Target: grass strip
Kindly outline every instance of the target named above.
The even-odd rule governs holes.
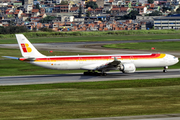
[[[121,35],[117,34],[113,35],[96,35],[98,36],[93,35],[89,36],[63,36],[65,37],[57,36],[39,36],[39,37],[35,35],[29,36],[25,34],[26,37],[33,43],[49,43],[66,42],[90,42],[95,41],[93,42],[102,41],[109,41],[126,40],[150,40],[167,39],[180,39],[180,37],[179,33],[173,33],[171,34],[141,34],[125,35]],[[13,37],[9,38],[1,38],[0,40],[0,44],[17,44],[17,41],[14,35]]]
[[[142,42],[136,43],[127,43],[113,44],[109,44],[102,46],[108,48],[124,49],[128,49],[143,50],[151,50],[152,46],[153,47],[156,49],[152,51],[176,51],[176,52],[180,51],[180,42],[178,41],[172,41],[170,42],[147,42],[143,43],[145,42],[141,43]]]
[[[172,30],[133,30],[127,31],[129,30],[115,31],[84,31],[62,32],[44,32],[40,31],[32,32],[21,33],[27,36],[28,37],[56,37],[73,36],[96,36],[113,35],[138,35],[153,34],[153,35],[156,34],[180,34],[180,31],[171,29]],[[13,34],[0,34],[0,38],[11,38],[16,36]]]
[[[106,117],[118,116],[141,115],[159,114],[172,113],[179,113],[180,101],[180,96],[178,93],[180,90],[180,78],[172,78],[174,79],[138,80],[115,81],[97,82],[75,83],[65,83],[42,85],[34,85],[12,86],[0,86],[0,103],[1,107],[0,112],[0,119],[19,119],[26,120],[24,119],[35,120],[63,119],[78,118]]]
[[[120,88],[131,88],[148,87],[166,86],[173,86],[180,85],[180,78],[167,78],[165,79],[151,79],[133,80],[123,80],[117,81],[119,80],[111,81],[102,81],[90,82],[68,83],[64,83],[46,84],[41,84],[29,85],[25,85],[7,86],[0,86],[0,92],[13,91],[30,90],[35,90],[52,89],[59,89],[66,88],[83,89],[103,89]]]

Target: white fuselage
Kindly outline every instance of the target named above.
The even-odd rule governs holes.
[[[91,69],[91,67],[94,68],[94,66],[100,67],[98,66],[103,65],[113,61],[113,56],[117,57],[117,59],[121,61],[121,64],[129,63],[133,63],[134,64],[136,68],[147,67],[161,67],[170,66],[175,64],[179,61],[178,58],[168,54],[160,54],[159,56],[155,57],[148,56],[152,54],[135,54],[129,55],[130,54],[126,55],[101,55],[92,56],[94,55],[84,56],[63,56],[47,57],[42,59],[44,60],[38,60],[32,61],[30,63],[35,65],[43,67],[53,69],[64,70],[71,69],[69,70],[75,69],[73,70],[84,69]],[[146,57],[147,56],[149,57]],[[123,58],[124,57],[126,58]]]

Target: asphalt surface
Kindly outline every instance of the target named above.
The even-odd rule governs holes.
[[[143,79],[147,79],[166,78],[175,78],[180,77],[180,69],[175,69],[171,70],[167,70],[169,71],[167,73],[163,73],[162,70],[154,70],[136,71],[135,73],[127,74],[121,73],[120,71],[114,72],[110,72],[106,75],[108,76],[86,76],[81,73],[63,74],[45,75],[40,75],[22,76],[14,76],[0,77],[0,85],[18,85],[37,84],[41,84],[56,83],[75,82],[86,82],[101,81],[120,80],[128,80]]]

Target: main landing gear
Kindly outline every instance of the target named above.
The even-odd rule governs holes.
[[[165,66],[163,72],[166,73],[168,68],[168,66]]]
[[[95,70],[92,71],[88,70],[88,72],[84,72],[84,75],[88,75],[99,76],[106,76],[108,74],[104,72],[99,73],[94,71]]]

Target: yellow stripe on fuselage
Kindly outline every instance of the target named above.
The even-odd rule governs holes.
[[[167,54],[160,54],[160,56],[156,58],[164,58],[166,55]]]

